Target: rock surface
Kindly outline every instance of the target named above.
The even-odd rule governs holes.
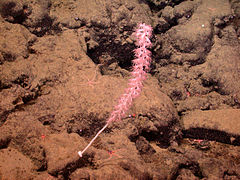
[[[239,79],[240,71],[239,51],[240,47],[240,4],[238,0],[195,0],[161,1],[115,0],[111,1],[99,0],[67,0],[0,0],[0,179],[148,179],[240,179],[240,129],[239,125],[240,91]],[[104,126],[109,115],[117,103],[118,98],[124,91],[130,78],[131,62],[134,58],[134,40],[132,34],[137,24],[142,22],[152,25],[154,30],[152,53],[153,59],[151,69],[141,94],[134,102],[126,117],[122,121],[113,123],[106,129],[86,152],[81,159],[77,152],[83,149],[100,128]]]

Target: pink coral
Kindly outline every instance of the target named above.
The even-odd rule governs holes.
[[[129,86],[125,91],[125,92],[119,99],[118,105],[116,106],[115,106],[114,110],[107,121],[107,123],[109,123],[113,121],[120,120],[126,115],[127,110],[131,107],[133,99],[139,96],[142,88],[143,86],[142,82],[146,79],[147,73],[144,71],[148,71],[150,68],[151,57],[151,53],[147,48],[152,46],[150,39],[152,31],[152,27],[144,24],[139,24],[134,34],[136,37],[136,44],[138,48],[134,50],[136,59],[133,60],[133,70],[131,74],[134,78],[130,79],[128,84]]]
[[[133,61],[133,70],[131,74],[133,78],[129,80],[128,87],[129,88],[125,89],[125,93],[121,96],[120,97],[118,101],[118,105],[115,106],[107,121],[106,125],[102,128],[90,142],[84,150],[78,152],[79,156],[82,157],[82,155],[99,135],[108,125],[111,122],[120,120],[124,117],[131,106],[134,99],[139,96],[143,86],[143,82],[146,78],[147,77],[147,73],[146,72],[150,70],[151,57],[151,53],[147,48],[151,47],[151,43],[150,38],[152,34],[152,27],[147,25],[143,24],[139,24],[134,33],[134,34],[136,38],[136,43],[137,49],[134,50],[135,55],[135,59]]]
[[[119,99],[118,104],[114,109],[107,121],[107,123],[109,123],[113,121],[121,120],[126,114],[127,110],[131,107],[133,99],[139,96],[143,86],[142,82],[146,79],[147,73],[144,71],[148,71],[150,69],[151,57],[151,52],[146,48],[151,47],[151,43],[150,38],[152,34],[152,27],[144,24],[139,24],[134,34],[136,37],[136,44],[138,48],[134,50],[136,59],[133,60],[133,70],[131,74],[134,78],[130,79],[128,84],[129,86],[125,91],[125,92]]]

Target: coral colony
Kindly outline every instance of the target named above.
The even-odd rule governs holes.
[[[147,72],[148,72],[150,68],[151,58],[151,52],[146,48],[150,48],[152,44],[151,43],[150,38],[152,34],[152,27],[143,23],[144,24],[139,24],[134,33],[134,34],[136,38],[136,43],[134,44],[138,47],[134,50],[135,55],[135,59],[131,62],[133,62],[133,70],[131,73],[132,77],[129,81],[127,90],[126,88],[125,93],[119,98],[118,105],[115,106],[107,121],[106,120],[106,124],[96,135],[85,148],[83,151],[79,151],[78,153],[81,158],[83,154],[88,148],[89,148],[94,141],[104,130],[111,122],[120,120],[125,116],[127,111],[128,111],[132,104],[133,99],[134,99],[139,96],[143,86],[143,82],[146,78],[147,76]]]

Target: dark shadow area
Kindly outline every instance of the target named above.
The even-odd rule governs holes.
[[[223,143],[228,144],[239,146],[240,146],[240,140],[239,142],[240,137],[236,136],[237,135],[232,135],[222,131],[212,130],[213,129],[196,128],[192,128],[189,130],[183,130],[183,137],[186,138],[202,139],[206,140],[215,141]],[[233,138],[234,138],[234,140],[230,140]]]

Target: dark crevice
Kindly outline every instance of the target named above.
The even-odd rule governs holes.
[[[131,64],[132,59],[134,59],[134,54],[132,50],[135,48],[134,44],[124,43],[126,44],[121,44],[116,41],[116,36],[117,32],[115,32],[117,28],[111,27],[109,31],[101,28],[103,27],[95,26],[94,31],[95,37],[93,38],[96,43],[98,44],[96,47],[90,48],[90,46],[87,39],[87,55],[97,64],[103,64],[108,66],[109,65],[115,62],[117,62],[120,67],[125,69],[130,70]],[[129,30],[133,28],[131,27],[125,27],[121,30],[128,32],[126,36],[127,37],[121,37],[125,39],[133,32]]]
[[[0,149],[4,149],[8,148],[9,145],[11,141],[11,138],[10,137],[6,137],[6,138],[3,139],[2,137],[0,140]]]
[[[93,154],[85,154],[84,156],[80,158],[76,161],[71,163],[69,163],[64,167],[65,168],[58,171],[51,173],[52,176],[57,177],[62,176],[64,180],[69,180],[69,177],[72,173],[73,172],[77,169],[85,167],[94,167],[93,159],[93,157],[94,159]]]
[[[10,111],[5,111],[0,114],[0,127],[6,122],[8,115],[12,112],[14,111],[12,110],[8,110]]]
[[[87,114],[89,115],[82,113],[78,113],[74,115],[71,118],[66,121],[67,127],[67,133],[76,133],[83,137],[89,138],[93,136],[105,125],[105,121],[101,120],[97,118],[99,116],[92,114],[94,113]],[[111,130],[107,129],[103,132],[107,133]],[[88,119],[89,120],[85,122],[86,119]]]
[[[19,85],[23,88],[27,87],[29,84],[29,76],[24,74],[21,75],[14,80],[13,82],[14,84],[18,84]]]
[[[158,129],[158,132],[150,132],[143,130],[142,131],[139,135],[145,137],[147,141],[156,141],[158,146],[162,148],[168,148],[170,145],[170,133],[171,129],[167,126],[166,127],[162,127]]]
[[[204,178],[204,177],[201,171],[201,168],[200,168],[198,163],[196,162],[190,162],[192,161],[184,163],[179,164],[176,170],[173,174],[171,178],[171,180],[173,180],[177,179],[180,174],[181,174],[181,170],[186,169],[190,170],[194,175],[200,179]]]
[[[7,84],[3,83],[0,79],[0,92],[4,89],[8,89],[12,87],[12,85],[11,84]]]
[[[39,37],[41,37],[45,35],[47,31],[48,32],[50,31],[52,27],[53,21],[47,14],[46,16],[44,16],[42,20],[38,23],[35,26],[35,30],[32,31],[32,33]]]
[[[13,81],[11,82],[14,84],[16,84],[20,86],[26,90],[26,92],[20,97],[22,101],[24,104],[17,105],[16,108],[20,108],[24,105],[31,104],[32,100],[34,100],[38,98],[41,94],[41,87],[45,85],[43,82],[42,86],[37,86],[37,87],[33,89],[28,89],[31,87],[31,83],[28,75],[24,74],[22,74]],[[12,103],[16,104],[20,100],[16,99],[17,100]]]
[[[181,3],[185,1],[186,0],[181,0],[169,1],[161,0],[163,1],[156,0],[158,1],[146,0],[139,0],[140,3],[147,3],[151,10],[151,11],[156,13],[157,12],[158,12],[163,9],[167,6],[175,7],[175,6],[180,4]]]
[[[47,125],[51,125],[54,121],[55,123],[55,115],[53,114],[47,114],[49,115],[45,115],[38,118],[38,122],[39,120],[44,126]]]
[[[210,79],[212,80],[202,79],[201,80],[202,86],[205,87],[210,88],[209,91],[209,93],[214,91],[219,93],[220,89],[219,87],[220,87],[219,83],[214,80]]]
[[[8,2],[10,3],[3,3],[1,10],[2,10],[1,13],[2,17],[7,21],[14,24],[20,24],[26,27],[32,33],[39,37],[41,37],[45,35],[47,33],[51,34],[58,33],[62,32],[62,29],[60,28],[58,23],[54,24],[54,19],[53,19],[47,14],[37,23],[33,25],[30,25],[26,24],[26,20],[27,20],[29,15],[31,15],[32,11],[28,6],[24,5],[23,6],[22,8],[19,8],[19,10],[16,10],[16,3],[12,2]]]
[[[16,60],[16,56],[15,56],[12,54],[4,52],[1,52],[1,53],[3,57],[3,61],[5,61],[12,62]],[[2,61],[1,65],[3,63]]]
[[[228,133],[221,131],[212,129],[198,128],[192,128],[188,130],[183,130],[183,137],[186,138],[202,139],[207,140],[220,142],[222,143],[235,145],[240,146],[240,141],[239,143],[240,136],[232,135]],[[232,140],[233,136],[235,140],[234,141]]]
[[[28,14],[27,13],[27,6],[23,6],[23,8],[18,11],[15,11],[14,8],[16,7],[16,3],[12,2],[8,2],[8,3],[3,4],[1,10],[2,8],[1,14],[5,19],[6,17],[6,20],[12,23],[17,24],[22,24],[26,19]]]

